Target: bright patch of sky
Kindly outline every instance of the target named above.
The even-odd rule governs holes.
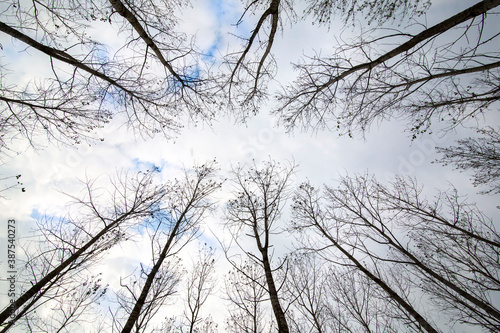
[[[136,158],[132,161],[134,165],[135,171],[139,172],[148,171],[155,170],[153,171],[161,172],[166,163],[166,161],[165,161],[160,165],[156,165],[153,163],[146,161],[142,161]]]

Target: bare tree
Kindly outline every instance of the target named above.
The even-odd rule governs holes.
[[[124,113],[127,124],[144,135],[162,133],[168,137],[174,135],[181,126],[176,119],[180,117],[207,120],[213,116],[210,106],[213,101],[206,70],[192,44],[183,34],[175,32],[177,8],[183,6],[184,1],[158,2],[145,0],[123,2],[119,0],[86,2],[49,0],[28,2],[15,1],[5,5],[0,31],[22,44],[35,55],[44,55],[47,60],[47,76],[26,84],[10,79],[10,68],[1,68],[3,79],[0,85],[0,109],[1,125],[0,148],[3,154],[10,149],[10,141],[20,136],[36,147],[41,135],[66,143],[78,143],[84,140],[97,139],[95,130],[103,126],[119,113]],[[115,55],[110,55],[106,46],[101,43],[94,27],[102,22],[125,35],[122,46]]]
[[[339,309],[338,311],[344,319],[346,327],[351,327],[353,331],[380,332],[398,332],[402,331],[415,332],[422,332],[422,327],[413,319],[411,315],[396,302],[387,296],[386,292],[374,281],[357,270],[342,268],[337,265],[332,265],[329,270],[327,285],[330,297]],[[410,295],[410,286],[396,270],[384,270],[379,266],[374,265],[375,269],[384,281],[388,281],[392,289],[396,291],[407,303],[416,305],[420,301]]]
[[[395,332],[399,330],[412,331],[421,331],[417,326],[411,325],[412,319],[407,317],[403,318],[405,312],[398,309],[396,304],[386,297],[386,293],[373,281],[361,272],[350,267],[346,267],[342,264],[330,262],[331,256],[327,259],[328,255],[320,255],[314,251],[306,253],[296,253],[291,261],[288,274],[287,289],[293,302],[291,308],[295,312],[294,316],[289,316],[293,331],[302,332]],[[405,325],[398,325],[405,319]]]
[[[162,265],[168,258],[177,253],[197,234],[199,224],[213,204],[210,200],[210,196],[220,187],[220,183],[214,179],[214,162],[196,167],[192,172],[186,171],[184,180],[177,180],[168,186],[167,195],[164,201],[161,215],[151,224],[152,260],[152,266],[148,267],[141,266],[141,271],[146,277],[140,293],[136,298],[128,317],[121,331],[122,333],[145,329],[140,321],[148,310],[148,306],[154,300],[148,301],[155,281],[161,277]]]
[[[244,120],[250,115],[257,113],[260,103],[267,97],[266,88],[267,84],[276,74],[278,65],[273,56],[272,49],[276,38],[285,25],[294,23],[300,20],[295,7],[301,7],[288,0],[268,0],[266,1],[244,1],[244,11],[235,26],[239,26],[245,18],[254,15],[258,18],[249,36],[239,37],[243,42],[242,49],[226,55],[224,61],[231,71],[228,78],[224,77],[224,84],[228,91],[224,94],[225,102],[231,107],[235,101],[241,106],[237,116]],[[328,23],[335,14],[341,16],[347,21],[352,20],[361,12],[371,21],[383,22],[398,17],[402,18],[408,15],[421,14],[429,7],[429,1],[421,5],[419,0],[397,1],[377,1],[369,0],[360,2],[356,1],[309,0],[302,19],[312,17],[312,23],[323,24]]]
[[[79,260],[72,263],[62,272],[56,276],[19,309],[10,320],[2,325],[2,333],[14,328],[22,327],[23,330],[37,330],[33,327],[43,327],[47,330],[65,329],[64,326],[57,327],[57,323],[47,326],[40,314],[45,309],[49,308],[54,310],[54,320],[58,319],[59,314],[56,309],[61,310],[63,317],[67,317],[70,323],[76,320],[85,309],[76,309],[69,300],[73,291],[86,282],[88,282],[87,271],[89,267],[96,263],[102,253],[96,252],[89,256],[82,256]],[[20,291],[21,295],[38,283],[46,275],[59,266],[66,253],[72,251],[75,244],[78,244],[78,238],[82,236],[76,232],[74,237],[64,231],[65,220],[59,220],[55,223],[53,219],[40,219],[38,223],[39,229],[28,239],[23,239],[20,247],[24,250],[23,264],[16,278],[20,283]],[[90,306],[85,298],[78,298],[79,302],[84,308]],[[64,238],[67,242],[60,242]],[[88,294],[89,297],[97,296]],[[99,294],[97,298],[103,296]]]
[[[291,2],[287,0],[269,0],[264,2],[250,1],[246,4],[243,14],[240,18],[236,25],[241,24],[244,17],[248,13],[258,13],[259,17],[255,27],[252,32],[250,37],[246,38],[242,38],[244,42],[243,50],[228,54],[225,60],[231,71],[227,83],[228,92],[227,93],[229,105],[233,105],[233,99],[236,99],[243,107],[244,112],[241,116],[244,120],[248,115],[257,113],[257,102],[263,98],[266,94],[263,88],[267,81],[275,75],[277,65],[273,58],[271,51],[276,35],[283,23],[281,18],[284,16],[293,20],[295,16]],[[252,52],[259,54],[255,57],[251,57],[251,49],[256,49]],[[265,31],[268,26],[269,31]],[[264,34],[264,38],[259,36]]]
[[[500,133],[495,129],[490,127],[485,129],[478,129],[477,131],[482,137],[475,138],[471,137],[464,139],[458,140],[458,146],[453,146],[444,148],[436,147],[437,151],[443,156],[437,162],[447,165],[452,165],[459,170],[468,171],[474,171],[473,186],[486,186],[489,188],[480,193],[491,193],[496,194],[500,193],[500,186],[499,182],[500,174]]]
[[[38,309],[43,308],[47,305],[58,301],[59,298],[65,296],[67,290],[71,289],[72,280],[79,280],[78,274],[83,270],[80,264],[71,265],[62,273],[57,276],[46,285],[19,310],[12,315],[10,320],[2,325],[2,333],[16,327],[24,327],[29,328],[41,319],[35,313]],[[17,280],[21,282],[20,293],[22,294],[29,288],[38,281],[39,277],[43,277],[59,264],[59,251],[64,252],[64,245],[56,249],[47,246],[43,246],[43,242],[37,241],[23,243],[20,247],[24,249],[25,262],[17,276]],[[31,284],[26,283],[31,281]]]
[[[488,304],[492,305],[500,287],[500,266],[497,259],[500,253],[500,237],[491,219],[485,216],[475,205],[468,203],[464,197],[460,197],[455,189],[439,193],[432,200],[426,200],[422,194],[422,190],[414,180],[399,178],[389,188],[375,182],[371,183],[377,190],[372,195],[378,195],[378,201],[383,202],[383,207],[393,213],[397,212],[399,217],[396,223],[402,230],[407,230],[409,238],[414,242],[413,247],[419,252],[419,259],[436,272],[445,277],[455,285]],[[440,308],[447,311],[456,321],[481,326],[490,331],[497,331],[500,323],[494,314],[484,314],[485,308],[463,300],[463,295],[449,290],[435,283],[427,276],[420,275],[425,282],[420,287],[431,295]]]
[[[294,171],[294,166],[284,167],[275,162],[271,161],[265,163],[263,167],[259,169],[256,165],[247,168],[239,167],[233,170],[234,182],[236,188],[234,194],[235,199],[229,201],[226,212],[226,219],[229,227],[233,228],[232,233],[233,237],[236,242],[252,261],[262,266],[265,274],[267,287],[273,311],[277,322],[278,330],[282,332],[290,332],[278,292],[279,288],[276,283],[274,272],[286,263],[282,262],[277,268],[272,268],[271,262],[272,256],[272,248],[271,235],[277,231],[277,224],[281,216],[283,208],[289,194],[288,187],[290,179]],[[252,238],[258,250],[258,254],[253,254],[250,250],[239,245],[238,238],[242,232]]]
[[[326,282],[327,278],[321,263],[313,255],[297,254],[288,260],[290,261],[288,276],[286,283],[286,292],[290,294],[289,299],[293,300],[291,310],[295,309],[298,314],[289,315],[289,321],[293,331],[302,332],[316,332],[320,333],[328,331],[333,331],[329,325],[329,314],[334,311],[328,306],[326,298]]]
[[[159,205],[166,195],[165,188],[152,184],[154,171],[132,177],[123,174],[113,183],[113,190],[109,195],[111,199],[110,203],[99,203],[99,197],[104,191],[93,188],[93,182],[88,181],[86,185],[87,197],[82,199],[75,198],[75,204],[80,210],[77,217],[69,216],[54,223],[52,219],[47,219],[45,226],[40,229],[43,235],[44,245],[39,253],[34,256],[35,260],[40,260],[41,265],[28,263],[26,267],[33,270],[33,276],[31,280],[25,282],[29,287],[13,304],[0,313],[0,322],[5,323],[11,313],[19,310],[23,312],[36,303],[30,300],[35,300],[53,286],[58,279],[69,271],[85,267],[94,262],[110,248],[124,238],[128,227],[132,226],[157,213]]]
[[[297,253],[290,267],[287,285],[293,301],[292,308],[298,312],[293,321],[294,332],[390,332],[407,331],[422,332],[417,325],[408,325],[413,321],[399,309],[397,303],[392,301],[377,284],[357,269],[334,263],[315,252],[308,253]],[[394,289],[394,280],[390,279],[392,287]]]
[[[496,48],[499,36],[496,26],[497,13],[492,10],[500,4],[498,0],[484,0],[430,27],[425,27],[417,34],[391,29],[374,30],[375,37],[362,35],[354,42],[339,41],[339,46],[330,57],[316,55],[296,65],[300,77],[278,95],[279,105],[274,112],[279,115],[282,123],[290,130],[296,127],[310,128],[327,127],[332,129],[337,128],[345,135],[355,131],[364,132],[374,121],[392,118],[406,119],[414,136],[429,130],[432,121],[445,121],[446,129],[450,129],[470,119],[498,101],[500,95],[498,76],[500,58]],[[392,49],[386,50],[387,45],[395,45]]]
[[[467,323],[481,326],[485,329],[494,331],[498,329],[499,313],[491,299],[498,290],[498,279],[500,268],[495,261],[498,256],[498,236],[491,222],[473,206],[465,204],[456,193],[449,193],[438,196],[435,202],[428,202],[421,195],[420,190],[415,181],[399,179],[393,184],[393,189],[388,189],[372,178],[358,176],[353,178],[343,177],[336,189],[327,187],[325,192],[329,217],[343,227],[346,236],[351,238],[349,246],[376,262],[391,262],[401,269],[409,270],[407,276],[414,276],[410,281],[433,298],[441,311],[449,313],[454,323]]]
[[[311,229],[315,231],[319,235],[320,239],[314,239],[308,249],[321,253],[324,250],[335,249],[341,253],[338,263],[348,266],[356,268],[381,288],[392,301],[393,301],[410,316],[414,319],[414,324],[428,332],[439,332],[434,326],[418,312],[414,305],[410,303],[404,295],[398,293],[381,275],[377,266],[371,269],[362,260],[357,258],[356,253],[359,252],[359,247],[369,246],[369,244],[360,242],[356,237],[357,233],[350,229],[345,230],[344,225],[349,225],[349,218],[342,216],[340,211],[328,201],[319,195],[317,190],[309,184],[303,183],[299,188],[294,197],[292,227],[298,232]],[[325,257],[334,262],[339,256],[333,253],[327,252],[331,255],[321,254]],[[349,238],[354,235],[354,239]]]

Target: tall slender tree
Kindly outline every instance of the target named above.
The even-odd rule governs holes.
[[[326,127],[330,129],[338,128],[341,134],[363,133],[376,121],[393,118],[406,119],[414,137],[429,130],[432,122],[444,122],[443,129],[451,129],[479,114],[489,107],[497,104],[499,98],[498,71],[500,59],[495,47],[500,36],[496,27],[497,13],[494,9],[500,4],[499,0],[484,0],[429,27],[425,26],[416,34],[404,30],[384,29],[374,31],[372,36],[362,35],[352,43],[340,41],[331,57],[316,55],[296,65],[299,72],[298,79],[277,95],[279,105],[274,112],[279,115],[282,123],[290,130],[297,127],[310,128]],[[387,45],[396,45],[387,50]]]
[[[170,257],[179,252],[181,248],[196,236],[200,222],[213,204],[210,200],[210,196],[222,185],[214,179],[215,168],[213,163],[198,166],[191,172],[186,171],[184,179],[176,181],[168,187],[167,194],[161,216],[153,222],[152,245],[154,249],[153,253],[152,266],[140,270],[145,276],[145,281],[140,293],[137,297],[128,317],[125,322],[121,331],[122,333],[131,332],[134,328],[138,329],[137,324],[147,308],[148,298],[156,281],[159,277],[163,263]]]
[[[341,257],[346,261],[346,265],[356,268],[381,288],[387,295],[387,296],[411,316],[417,325],[422,329],[428,332],[438,332],[437,328],[416,309],[414,305],[407,301],[405,297],[401,295],[378,273],[378,269],[371,269],[360,259],[356,256],[354,250],[359,242],[355,239],[349,242],[349,233],[352,236],[351,232],[343,233],[341,227],[346,221],[334,214],[337,214],[333,207],[329,205],[324,208],[324,203],[322,198],[318,195],[318,191],[313,188],[310,184],[304,183],[299,188],[294,197],[293,211],[294,217],[292,227],[299,232],[311,229],[315,230],[323,241],[319,241],[315,244],[311,245],[311,249],[317,251],[333,247],[341,253]]]
[[[268,300],[268,293],[265,287],[266,283],[264,274],[261,266],[248,259],[241,266],[233,268],[227,275],[225,286],[226,299],[230,302],[228,309],[228,315],[226,321],[226,330],[233,333],[242,332],[247,333],[270,332],[276,330],[276,324],[272,317],[267,315],[265,304]]]
[[[445,277],[460,290],[464,290],[478,300],[483,302],[486,306],[479,306],[454,288],[450,291],[447,287],[438,284],[434,278],[429,278],[428,274],[419,274],[416,270],[410,269],[411,274],[421,277],[424,282],[419,287],[431,295],[432,299],[456,321],[481,326],[490,331],[496,331],[499,326],[498,317],[487,311],[492,307],[498,311],[493,300],[497,297],[500,286],[500,266],[497,259],[500,252],[500,236],[493,222],[473,204],[467,202],[466,198],[460,196],[454,188],[439,193],[429,200],[422,194],[422,189],[414,180],[406,178],[398,178],[389,186],[384,186],[373,179],[367,185],[372,189],[370,195],[386,212],[386,221],[394,214],[398,214],[398,219],[394,220],[395,226],[407,232],[409,238],[413,243],[413,253],[428,267],[441,276]],[[419,265],[410,265],[408,268],[417,268]],[[399,260],[402,256],[396,256]]]
[[[288,186],[295,166],[284,167],[275,162],[271,161],[265,163],[263,167],[238,167],[233,170],[233,180],[235,187],[234,198],[227,203],[226,220],[232,231],[234,240],[238,242],[239,235],[243,232],[254,240],[257,250],[257,254],[252,253],[251,250],[242,246],[242,250],[248,255],[249,259],[262,266],[266,279],[266,286],[277,324],[279,332],[289,332],[289,327],[287,322],[283,305],[279,295],[280,286],[276,282],[275,270],[283,266],[284,261],[276,268],[272,267],[272,244],[271,235],[277,231],[277,225],[281,217],[284,205],[289,195]]]
[[[151,285],[147,296],[138,318],[133,327],[133,332],[143,332],[150,331],[156,317],[164,308],[179,290],[179,286],[182,276],[182,266],[180,258],[173,257],[169,257],[158,271]],[[121,289],[116,292],[116,308],[112,316],[112,331],[117,332],[121,331],[124,322],[130,315],[147,281],[147,268],[142,265],[136,273],[135,271],[129,276],[124,278],[120,277],[120,285]]]
[[[487,316],[491,320],[499,322],[500,318],[500,310],[495,307],[484,293],[480,292],[482,288],[473,288],[464,286],[457,281],[456,276],[462,274],[461,270],[453,272],[453,268],[449,270],[444,269],[445,261],[435,264],[424,255],[414,251],[396,234],[396,230],[389,224],[401,213],[397,210],[388,211],[386,216],[383,205],[384,197],[379,195],[380,185],[376,186],[376,182],[363,177],[358,177],[353,179],[347,178],[342,179],[339,189],[327,188],[327,194],[332,210],[343,211],[342,219],[353,225],[357,232],[367,244],[370,240],[379,244],[385,244],[394,254],[399,262],[409,264],[424,276],[426,281],[433,281],[433,285],[443,288],[466,304],[483,312],[483,316]],[[470,253],[465,258],[481,265],[482,258],[475,258],[480,252]],[[405,225],[411,225],[413,221],[410,214],[405,217]],[[468,236],[463,240],[465,249],[470,246]],[[455,244],[451,249],[444,248],[443,251],[450,251],[459,250]],[[465,205],[460,205],[456,213],[466,209]],[[444,234],[440,234],[440,238],[433,238],[436,240],[448,238]],[[367,246],[364,251],[368,254],[373,252]],[[414,237],[425,236],[415,232]],[[400,186],[405,187],[405,182],[398,182]],[[453,214],[454,223],[457,215]],[[410,186],[407,192],[413,191]],[[458,216],[458,224],[462,217]],[[481,247],[476,249],[481,252]],[[457,235],[450,235],[452,238]],[[464,254],[468,253],[460,251]]]
[[[197,261],[193,263],[193,265],[187,279],[186,284],[187,299],[186,300],[187,305],[184,314],[187,321],[187,332],[191,333],[200,332],[204,322],[207,324],[211,322],[204,320],[200,313],[203,306],[206,302],[209,296],[215,292],[216,282],[214,277],[216,260],[214,259],[215,250],[205,244],[204,247],[199,250]],[[204,333],[209,333],[208,331]]]
[[[70,216],[66,219],[60,220],[57,225],[49,225],[43,230],[45,234],[43,240],[54,248],[45,249],[35,257],[48,264],[42,271],[33,271],[36,276],[34,280],[26,282],[29,287],[8,307],[0,313],[0,323],[5,323],[11,314],[20,311],[24,312],[36,303],[29,300],[38,298],[39,294],[43,294],[54,285],[53,283],[70,270],[76,269],[94,262],[101,255],[124,238],[129,227],[135,224],[143,223],[146,218],[157,213],[161,203],[166,194],[165,189],[161,186],[156,186],[152,183],[155,171],[150,171],[143,174],[139,174],[133,177],[122,175],[114,182],[110,206],[98,202],[99,190],[92,188],[93,182],[88,181],[86,191],[88,197],[81,199],[74,198],[80,208],[87,210],[85,215],[74,218]],[[34,267],[38,265],[31,265],[27,267]]]
[[[450,321],[455,324],[465,323],[479,326],[488,331],[498,331],[498,309],[492,300],[498,292],[500,268],[495,258],[498,258],[498,235],[492,223],[473,205],[467,204],[453,191],[441,194],[433,201],[427,201],[414,180],[399,178],[393,183],[391,188],[384,186],[370,176],[343,177],[336,188],[327,187],[319,204],[318,198],[308,195],[314,190],[304,184],[295,209],[313,222],[312,216],[322,217],[313,225],[330,241],[342,242],[337,248],[344,247],[344,256],[349,257],[355,253],[373,262],[375,266],[391,263],[390,271],[401,270],[406,272],[399,279],[408,279],[408,284],[426,294],[440,311],[449,315]],[[309,205],[304,210],[301,205]]]

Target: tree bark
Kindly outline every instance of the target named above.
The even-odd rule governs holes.
[[[277,321],[278,327],[278,331],[281,333],[288,333],[289,330],[285,315],[279,301],[278,294],[274,281],[268,255],[267,247],[261,250],[262,257],[262,261],[264,268],[266,280],[269,289],[270,299],[275,316]]]

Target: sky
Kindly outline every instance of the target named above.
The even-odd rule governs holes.
[[[451,145],[457,139],[473,135],[473,130],[460,127],[443,137],[438,133],[422,136],[412,140],[405,123],[390,120],[372,126],[365,136],[339,137],[337,133],[328,131],[286,133],[284,129],[276,125],[277,119],[268,113],[272,105],[263,105],[260,113],[243,124],[237,123],[234,118],[220,117],[211,124],[187,125],[176,139],[168,141],[159,136],[145,139],[135,135],[116,119],[101,131],[105,141],[90,145],[66,146],[50,144],[42,149],[34,150],[26,146],[24,142],[15,142],[18,153],[0,164],[0,178],[19,174],[22,185],[0,193],[0,222],[15,218],[18,238],[28,236],[38,215],[59,216],[64,214],[69,199],[64,193],[79,195],[83,180],[99,177],[105,181],[107,176],[124,169],[143,170],[153,165],[161,167],[161,179],[167,180],[179,175],[182,168],[214,159],[218,161],[222,176],[234,166],[273,159],[283,163],[292,162],[299,165],[294,178],[295,184],[308,180],[317,185],[334,184],[339,175],[362,173],[374,174],[380,181],[390,181],[396,174],[415,177],[429,195],[445,189],[451,184],[478,204],[491,217],[497,216],[496,197],[477,195],[478,189],[471,185],[471,173],[463,173],[434,162],[438,157],[435,148]],[[210,54],[224,53],[226,49],[235,47],[235,40],[230,34],[242,12],[241,4],[230,0],[220,1],[206,1],[198,0],[184,13],[179,29],[197,35],[196,44]],[[296,75],[291,64],[305,54],[310,55],[314,51],[328,52],[342,24],[329,29],[306,22],[290,23],[285,22],[284,31],[277,39],[273,50],[278,66],[276,80],[270,84],[270,92],[291,81]],[[28,82],[31,77],[42,75],[48,61],[33,51],[26,51],[4,34],[0,34],[1,63],[10,62],[19,82]],[[117,288],[117,276],[124,276],[140,262],[146,261],[150,252],[146,243],[137,242],[123,245],[111,251],[105,263],[109,268],[105,270],[104,279]],[[461,1],[442,0],[433,2],[426,19],[429,24],[471,5],[476,1]],[[207,218],[202,241],[216,246],[222,227],[221,215],[219,211]],[[117,33],[104,26],[99,27],[102,39],[108,41],[111,50],[116,47]],[[218,195],[220,206],[227,199],[230,184],[226,184]],[[219,250],[218,272],[227,271],[228,265]],[[283,251],[292,245],[286,237],[277,236]],[[248,33],[252,25],[246,21],[237,29],[240,34]],[[214,317],[221,329],[224,325],[223,312],[215,312]],[[498,117],[492,115],[483,120],[489,124],[500,124]],[[0,297],[0,307],[4,306],[8,300],[4,293],[5,282]],[[0,244],[5,244],[6,226],[0,229]],[[213,306],[218,306],[220,300],[215,296],[210,301]],[[6,259],[2,258],[0,274],[4,274]],[[348,28],[344,34],[355,34],[357,30]],[[10,178],[1,187],[18,181]],[[192,253],[198,244],[193,244],[188,253]]]

